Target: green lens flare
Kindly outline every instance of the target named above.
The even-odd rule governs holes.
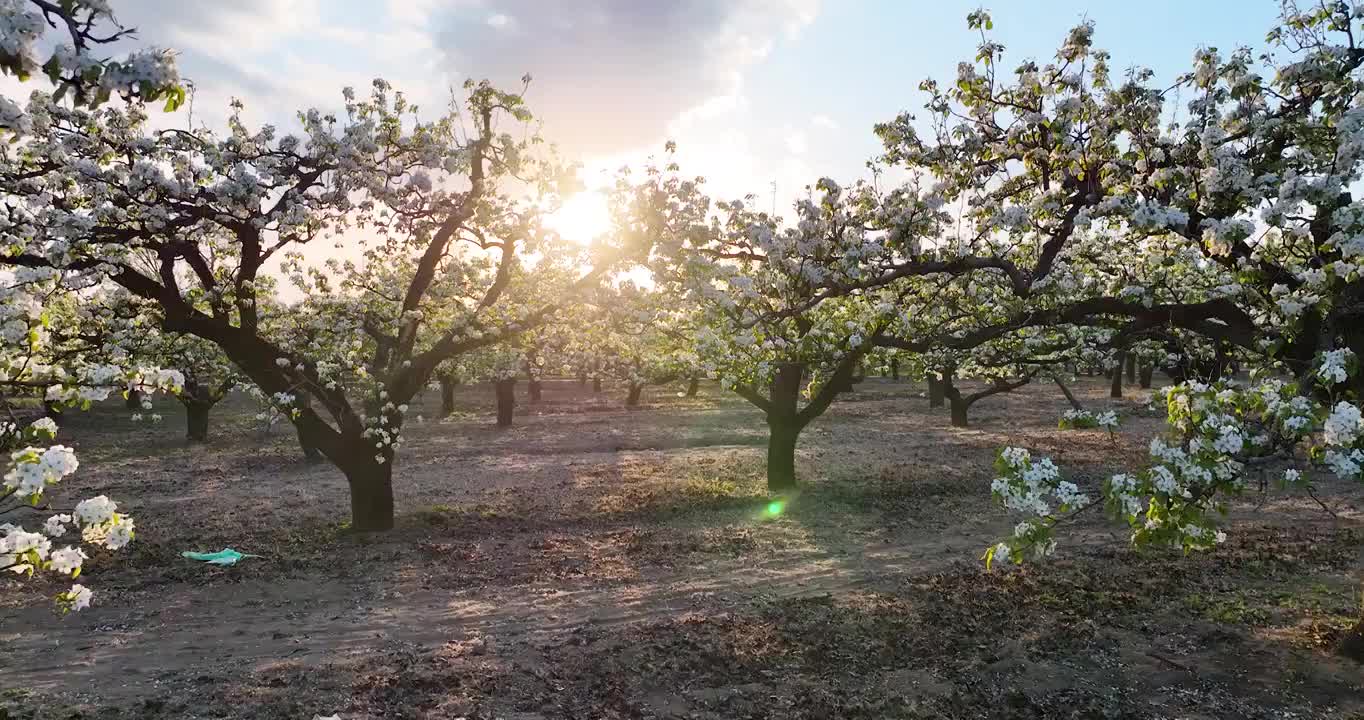
[[[784,511],[785,502],[780,500],[776,500],[769,503],[766,507],[766,514],[770,517],[775,517],[780,515]]]

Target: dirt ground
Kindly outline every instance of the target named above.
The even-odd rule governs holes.
[[[990,463],[997,448],[1012,443],[1049,456],[1092,493],[1107,473],[1139,467],[1160,418],[1143,408],[1147,393],[1111,402],[1102,383],[1086,380],[1075,388],[1091,409],[1120,408],[1125,427],[1114,441],[1103,431],[1056,431],[1066,403],[1055,386],[1034,386],[977,404],[970,429],[950,428],[946,410],[930,410],[919,385],[872,379],[841,399],[800,438],[801,494],[780,507],[768,503],[763,484],[764,427],[757,411],[708,383],[697,398],[678,397],[676,388],[652,388],[640,409],[623,408],[621,388],[596,396],[573,381],[549,381],[540,405],[521,404],[513,429],[493,428],[490,389],[461,388],[457,415],[437,421],[438,393],[428,393],[395,469],[399,528],[379,537],[350,534],[344,480],[329,464],[305,464],[287,427],[264,436],[241,398],[216,409],[211,443],[186,446],[182,412],[173,400],[159,401],[162,424],[134,424],[116,404],[69,416],[59,439],[78,448],[82,469],[56,494],[59,500],[107,493],[137,518],[138,541],[119,554],[98,554],[86,566],[98,605],[62,618],[52,611],[49,586],[0,585],[0,719],[21,718],[368,718],[540,720],[554,718],[1364,718],[1364,667],[1333,655],[1329,648],[1360,613],[1364,531],[1360,487],[1321,481],[1334,518],[1300,493],[1250,494],[1232,507],[1226,544],[1211,555],[1131,550],[1122,531],[1092,512],[1062,533],[1057,560],[1020,570],[986,573],[978,559],[985,546],[1011,529],[1013,520],[989,502]],[[228,547],[264,556],[230,568],[206,567],[178,557],[181,551]]]

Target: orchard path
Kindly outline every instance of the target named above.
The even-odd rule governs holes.
[[[858,554],[711,561],[702,569],[652,573],[638,581],[604,587],[592,581],[514,586],[448,593],[398,586],[379,589],[312,580],[244,580],[229,586],[211,585],[180,594],[164,607],[94,607],[71,621],[53,624],[37,616],[51,613],[47,608],[32,608],[6,620],[0,639],[5,649],[0,668],[16,686],[49,692],[79,687],[82,692],[111,698],[145,695],[165,681],[183,677],[206,679],[260,670],[284,660],[319,668],[401,645],[432,651],[445,643],[481,639],[504,649],[518,644],[551,641],[581,625],[606,626],[695,613],[721,612],[757,599],[776,599],[831,594],[884,583],[970,561],[991,536],[985,527],[974,533],[916,538],[890,545],[870,546]],[[13,632],[12,627],[40,624],[43,631]]]

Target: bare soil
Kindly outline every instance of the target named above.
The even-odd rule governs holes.
[[[380,536],[349,533],[346,483],[331,465],[305,463],[287,427],[264,435],[239,397],[214,410],[211,443],[187,446],[179,404],[161,401],[162,424],[134,424],[116,403],[67,417],[60,439],[78,449],[83,467],[57,495],[59,501],[107,493],[138,519],[138,541],[120,554],[99,554],[86,565],[98,605],[62,618],[51,610],[52,586],[0,581],[0,718],[118,718],[369,719],[505,718],[1364,718],[1364,668],[1330,651],[1361,611],[1364,523],[1361,488],[1322,478],[1318,489],[1334,516],[1300,493],[1249,494],[1232,505],[1226,545],[1202,556],[1130,549],[1121,529],[1090,512],[1064,531],[1057,559],[1021,570],[986,572],[978,559],[985,546],[1011,530],[1012,520],[988,499],[994,452],[1007,443],[1049,455],[1091,492],[1108,473],[1139,467],[1160,418],[1143,407],[1147,392],[1110,402],[1104,381],[1083,381],[1074,389],[1092,410],[1120,409],[1123,432],[1056,430],[1066,403],[1055,386],[1035,386],[977,403],[970,429],[950,428],[946,409],[929,410],[921,385],[872,379],[841,399],[800,438],[801,493],[781,505],[769,502],[762,477],[766,430],[758,411],[707,383],[698,398],[679,398],[676,388],[651,388],[641,408],[625,409],[621,387],[599,395],[566,379],[546,382],[542,404],[521,402],[513,429],[495,429],[491,388],[462,387],[456,416],[437,420],[438,393],[427,393],[395,469],[399,528]],[[225,548],[263,555],[227,569],[179,558],[180,551]]]

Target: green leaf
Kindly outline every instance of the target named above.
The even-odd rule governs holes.
[[[174,112],[184,104],[186,97],[186,92],[183,87],[175,86],[167,91],[167,97],[166,102],[163,108],[165,112]]]
[[[61,65],[55,52],[42,67],[51,81],[55,83],[60,78],[61,70]]]

